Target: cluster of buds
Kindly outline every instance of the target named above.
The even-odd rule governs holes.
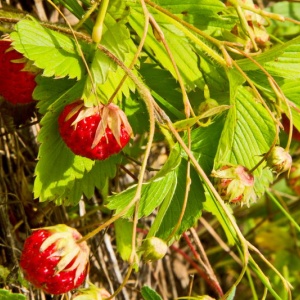
[[[231,165],[226,165],[217,170],[213,170],[211,176],[214,177],[216,189],[223,200],[232,203],[240,203],[242,207],[245,203],[248,207],[251,203],[256,202],[256,194],[254,190],[254,177],[247,168],[241,165],[229,166]]]

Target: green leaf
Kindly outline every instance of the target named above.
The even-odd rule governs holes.
[[[1,289],[0,290],[0,298],[3,300],[26,300],[26,297],[24,295],[20,294],[13,293],[7,290]]]
[[[75,16],[80,20],[84,16],[86,12],[83,8],[79,3],[79,2],[71,0],[58,0],[58,2],[64,6],[66,8]],[[93,25],[93,23],[91,19],[87,19],[84,23],[83,26],[90,34],[92,33]]]
[[[178,131],[186,130],[194,125],[199,121],[202,119],[204,119],[213,116],[222,112],[229,109],[231,107],[227,105],[221,105],[210,109],[202,114],[198,116],[178,121],[173,124],[174,128]]]
[[[83,96],[87,103],[96,103],[100,100],[102,102],[107,102],[115,91],[125,73],[121,68],[117,68],[117,64],[101,51],[97,49],[90,58],[91,62],[90,67],[91,77],[87,76],[86,79],[86,85]],[[130,38],[129,30],[125,25],[120,22],[116,22],[110,14],[106,14],[104,25],[104,32],[100,43],[126,65],[129,65],[133,59],[136,47]],[[123,85],[118,95],[122,97],[122,93],[127,97],[129,96],[129,92],[135,90],[135,86],[132,82],[127,80]],[[93,87],[96,87],[97,97],[95,95],[93,91]]]
[[[168,195],[162,204],[149,232],[148,237],[152,236],[156,236],[164,240],[166,240],[173,231],[174,227],[177,225],[182,210],[186,189],[186,178],[187,162],[186,160],[182,160],[180,165],[176,170],[177,185],[175,191]],[[176,233],[175,238],[177,238],[185,231],[193,226],[201,215],[203,206],[205,199],[204,190],[199,177],[194,168],[191,168],[190,173],[191,184],[184,216]]]
[[[164,17],[161,16],[160,24],[165,36],[165,38],[169,45],[171,51],[181,75],[187,86],[193,90],[196,86],[204,88],[204,83],[202,74],[198,66],[198,57],[195,53],[195,50],[190,42],[181,31],[171,24],[166,19],[163,23]],[[177,76],[168,54],[165,50],[163,45],[157,41],[152,31],[149,31],[145,43],[145,47],[148,51],[149,55],[155,60],[156,60],[177,79]],[[132,9],[129,19],[129,23],[139,36],[141,37],[143,33],[143,27],[144,19],[143,14],[136,10]]]
[[[162,299],[159,294],[157,294],[155,290],[154,290],[148,286],[143,286],[141,290],[141,294],[142,294],[144,300],[162,300]]]
[[[154,64],[151,64],[146,62],[142,62],[140,67],[139,72],[142,76],[146,84],[151,90],[152,94],[157,100],[168,114],[169,112],[177,118],[184,119],[184,115],[182,112],[184,109],[181,92],[178,89],[178,84],[174,78],[169,71],[165,70]]]
[[[42,201],[59,199],[65,191],[66,187],[76,179],[84,177],[85,171],[90,171],[95,162],[89,159],[74,155],[65,144],[61,138],[58,131],[58,115],[66,104],[78,98],[78,94],[82,92],[83,85],[82,81],[78,83],[62,94],[60,98],[49,107],[48,111],[42,119],[41,122],[42,127],[38,137],[38,139],[41,144],[39,150],[38,161],[35,172],[36,178],[34,184],[34,196]]]
[[[275,126],[269,114],[261,104],[256,102],[253,96],[245,87],[239,86],[233,86],[236,92],[232,91],[231,102],[231,109],[229,110],[221,137],[215,161],[215,169],[227,163],[240,164],[250,169],[254,167],[261,159],[261,155],[267,152],[274,141],[275,135]],[[261,165],[254,171],[255,179],[255,191],[258,196],[264,193],[273,177],[270,170]]]
[[[198,161],[201,167],[202,167],[206,174],[210,174],[213,167],[215,155],[216,155],[217,149],[222,131],[224,126],[224,117],[225,116],[221,115],[214,119],[213,123],[207,127],[199,127],[191,131],[191,138],[192,144],[191,149],[195,157]],[[187,137],[184,137],[185,141],[187,142]]]
[[[115,229],[116,233],[116,239],[117,249],[121,256],[121,257],[124,261],[128,261],[131,255],[132,249],[132,241],[133,227],[133,223],[126,219],[118,219],[118,220],[114,222]]]
[[[141,199],[139,201],[139,212],[138,214],[139,218],[146,216],[153,212],[154,209],[161,204],[161,203],[171,190],[174,190],[174,186],[176,185],[176,177],[175,170],[178,165],[180,160],[180,156],[178,151],[172,151],[167,161],[164,165],[162,169],[149,181],[143,184],[142,189]],[[120,212],[126,208],[133,198],[136,192],[136,184],[123,192],[112,196],[108,198],[109,203],[108,203],[107,207],[112,210],[116,210],[116,214],[120,213]],[[134,210],[133,206],[123,217],[131,217]]]
[[[165,9],[176,15],[176,16],[193,25],[204,31],[209,32],[215,35],[217,30],[221,31],[221,28],[230,30],[234,25],[233,20],[221,14],[224,9],[226,9],[225,5],[221,2],[217,0],[190,0],[186,1],[174,0],[157,0],[156,3]]]
[[[261,54],[256,56],[255,59],[258,63],[265,67],[267,71],[271,73],[271,75],[276,76],[293,79],[300,79],[300,73],[299,69],[300,63],[300,59],[299,55],[300,49],[300,37],[297,37],[281,45],[276,46],[269,50]],[[244,71],[257,70],[258,66],[248,59],[242,59],[236,62]]]
[[[23,20],[19,22],[15,26],[16,31],[11,33],[14,47],[26,57],[30,60],[34,61],[34,63],[38,68],[43,69],[43,76],[49,77],[53,76],[74,78],[81,79],[86,73],[86,69],[83,60],[78,51],[78,46],[86,56],[91,52],[91,46],[85,43],[76,44],[75,40],[66,35],[49,29],[43,26],[36,21],[32,20]]]

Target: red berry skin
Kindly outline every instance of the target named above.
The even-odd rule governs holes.
[[[40,289],[49,294],[56,294],[56,295],[65,293],[78,287],[84,282],[87,274],[87,268],[80,274],[75,284],[74,281],[76,270],[77,269],[67,270],[73,265],[74,259],[67,265],[66,270],[57,273],[56,267],[61,258],[60,256],[50,256],[56,251],[56,244],[50,245],[45,251],[41,252],[40,248],[43,242],[53,234],[49,231],[44,229],[33,231],[33,234],[26,239],[20,261],[20,267],[22,268],[25,278],[37,288]]]
[[[281,121],[284,128],[284,131],[288,134],[289,134],[290,128],[290,121],[286,115],[284,114],[282,114],[282,119]],[[293,140],[300,141],[300,133],[295,126],[293,126],[293,130],[292,137]]]
[[[120,145],[108,125],[105,129],[105,133],[97,144],[93,148],[92,146],[95,139],[97,128],[101,120],[101,114],[97,109],[90,115],[81,120],[74,125],[73,123],[83,108],[79,110],[70,118],[67,117],[74,108],[83,102],[80,100],[66,106],[58,118],[59,130],[61,137],[74,154],[92,159],[93,160],[104,160],[111,156],[111,155],[119,153],[126,145],[130,139],[130,135],[123,124],[121,124],[119,129],[120,135]]]
[[[33,102],[32,93],[36,86],[35,78],[37,74],[26,71],[21,71],[25,68],[25,63],[21,62],[12,62],[12,60],[17,60],[24,59],[23,55],[13,49],[9,49],[11,46],[11,42],[7,40],[0,40],[0,95],[7,101],[13,104],[25,104]]]

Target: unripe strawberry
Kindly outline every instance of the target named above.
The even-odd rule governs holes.
[[[215,185],[218,192],[224,201],[228,201],[230,203],[237,203],[249,205],[251,203],[256,201],[256,195],[254,191],[254,177],[249,171],[246,167],[240,165],[234,166],[226,165],[217,170],[213,170],[211,176],[214,177]]]
[[[95,286],[91,284],[88,288],[79,289],[72,297],[71,300],[102,300],[111,297],[111,295],[106,289],[102,288],[98,288]],[[110,299],[112,300],[116,299],[114,297]]]
[[[32,93],[36,86],[35,78],[37,69],[32,66],[29,67],[28,61],[23,55],[12,48],[10,40],[5,39],[0,41],[0,95],[7,101],[15,105],[18,104],[27,104],[33,102]]]
[[[290,169],[292,164],[292,158],[290,154],[283,148],[279,146],[275,146],[271,151],[267,158],[267,165],[278,175]]]
[[[157,237],[151,237],[144,240],[139,250],[140,253],[142,253],[142,257],[144,261],[149,262],[156,261],[162,258],[166,255],[168,248],[166,242],[161,239]]]
[[[25,278],[35,287],[42,290],[47,293],[52,294],[63,294],[80,286],[85,281],[89,266],[89,249],[86,242],[77,243],[82,237],[80,233],[75,229],[63,224],[34,230],[32,234],[25,241],[20,261],[20,266],[23,271]]]
[[[103,104],[93,107],[85,107],[83,101],[79,100],[66,106],[61,113],[58,120],[60,135],[66,144],[74,154],[92,159],[103,160],[114,154],[120,152],[126,145],[129,142],[132,131],[131,127],[124,112],[115,104],[101,105]]]

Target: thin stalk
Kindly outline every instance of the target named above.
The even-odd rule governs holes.
[[[98,1],[94,1],[92,5],[84,15],[82,19],[74,26],[74,30],[78,30],[83,24],[91,15],[96,9],[99,4],[99,0]],[[91,2],[92,4],[92,1]]]
[[[288,213],[276,198],[271,192],[267,190],[266,192],[267,194],[270,198],[276,205],[280,210],[293,225],[300,233],[300,226],[296,220]]]

